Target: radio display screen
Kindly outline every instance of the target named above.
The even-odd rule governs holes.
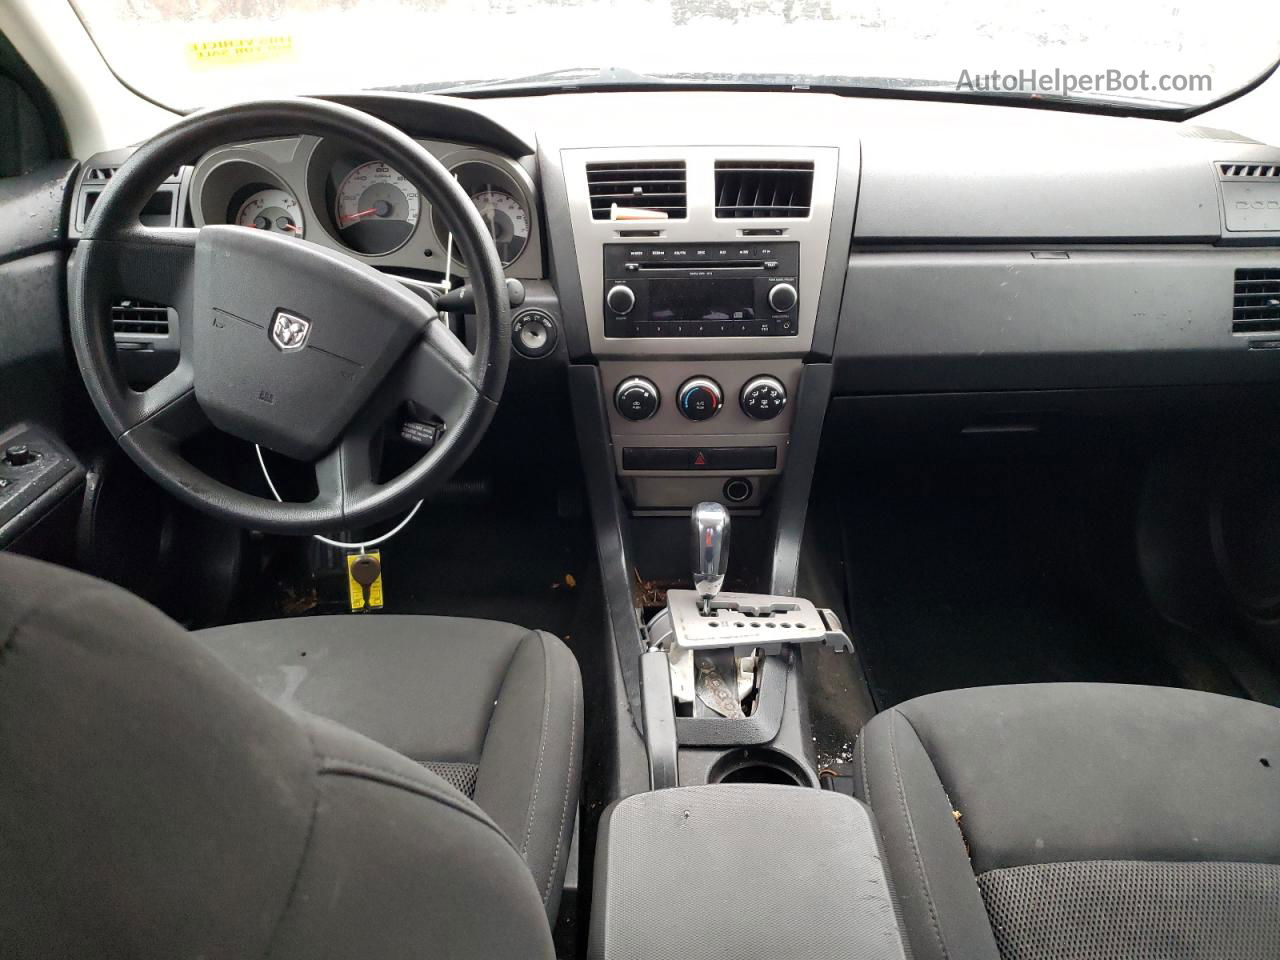
[[[648,290],[650,319],[654,321],[705,321],[754,320],[754,280],[747,279],[675,280],[652,280]]]

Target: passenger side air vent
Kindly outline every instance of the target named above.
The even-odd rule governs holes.
[[[1220,177],[1224,179],[1233,178],[1280,178],[1280,164],[1220,163],[1218,167]]]
[[[809,216],[814,170],[812,161],[716,161],[715,169],[716,218],[764,218],[805,217]]]
[[[166,336],[169,331],[169,307],[137,299],[123,299],[113,303],[111,310],[113,332],[118,335],[127,335],[147,334],[161,336]]]
[[[595,162],[586,164],[588,186],[593,220],[644,219],[639,217],[616,216],[614,210],[652,210],[672,219],[684,219],[687,214],[686,168],[684,161],[639,161],[635,162]]]
[[[1280,332],[1280,268],[1236,269],[1235,276],[1232,321],[1232,332],[1242,334]]]

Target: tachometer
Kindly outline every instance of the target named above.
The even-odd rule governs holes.
[[[527,244],[530,230],[528,214],[518,200],[507,192],[491,188],[472,195],[472,199],[488,229],[497,249],[502,264],[507,267],[518,258]]]
[[[530,233],[530,221],[528,212],[519,200],[509,191],[486,184],[470,184],[458,177],[464,188],[470,187],[470,196],[495,244],[501,262],[504,267],[509,266],[522,254],[528,242]],[[438,237],[443,241],[449,232],[438,212],[432,209],[432,225]],[[464,169],[483,168],[483,164],[470,164]],[[454,247],[454,258],[462,263],[462,258]]]
[[[403,245],[413,233],[419,217],[420,199],[417,188],[391,167],[379,161],[371,161],[358,166],[345,176],[337,188],[335,207],[335,216],[341,239],[354,250],[371,255],[379,255],[391,252]]]
[[[298,200],[291,194],[280,188],[266,188],[251,194],[240,206],[234,218],[234,223],[243,226],[300,237],[304,235],[304,224]]]

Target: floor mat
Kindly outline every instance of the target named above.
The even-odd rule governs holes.
[[[849,610],[857,646],[878,709],[934,691],[991,684],[1056,681],[1099,681],[1175,684],[1175,674],[1152,650],[1151,631],[1161,629],[1149,621],[1133,594],[1139,590],[1126,542],[1131,532],[1130,477],[1040,464],[1015,469],[961,466],[917,472],[895,470],[864,473],[839,495]]]
[[[503,484],[483,503],[425,504],[411,523],[380,547],[385,605],[382,614],[424,614],[492,619],[543,630],[562,637],[570,632],[579,605],[581,585],[594,583],[595,553],[587,520],[579,511],[557,509],[557,491],[549,484]],[[282,542],[268,552],[269,563],[236,619],[263,619],[274,616],[347,614],[346,580],[341,552],[295,540]]]

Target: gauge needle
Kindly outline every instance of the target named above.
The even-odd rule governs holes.
[[[352,214],[343,216],[341,219],[345,224],[353,221],[378,212],[378,207],[372,207],[365,210]]]

